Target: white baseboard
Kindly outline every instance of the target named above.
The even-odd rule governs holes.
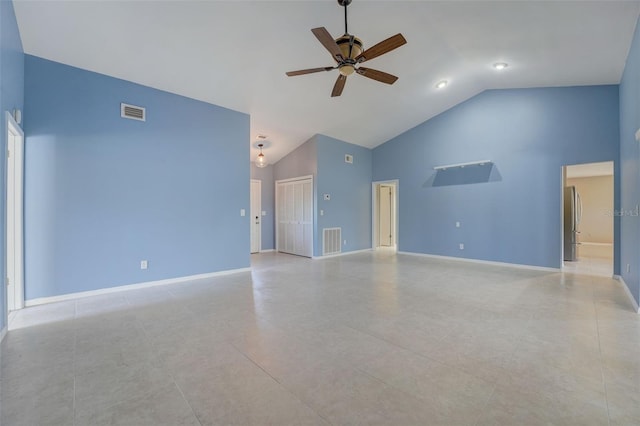
[[[6,326],[0,331],[0,342],[1,344],[6,335],[8,331],[8,325],[4,325]]]
[[[274,249],[266,249],[264,250],[260,250],[260,253],[264,253],[273,252],[276,250]]]
[[[82,292],[72,293],[55,296],[32,299],[25,301],[25,306],[27,307],[68,300],[100,295],[145,288],[186,282],[245,272],[250,272],[251,268],[240,268],[238,269],[228,270],[182,277],[146,282],[94,290]]]
[[[399,251],[398,254],[413,256],[424,257],[443,260],[458,261],[479,264],[514,268],[550,272],[561,272],[560,268],[543,267],[531,265],[518,264],[503,262],[490,261],[475,259],[447,256]]]
[[[626,294],[633,306],[635,311],[639,314],[640,314],[640,308],[637,301],[635,300],[622,276],[618,275],[614,275],[614,279],[615,279],[620,282]]]
[[[366,252],[370,252],[373,250],[369,248],[366,249],[356,250],[347,252],[343,252],[334,254],[319,256],[312,256],[312,259],[316,260],[321,259],[325,259],[329,258],[338,257],[349,255]]]

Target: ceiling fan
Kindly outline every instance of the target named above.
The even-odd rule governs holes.
[[[399,78],[393,75],[373,69],[360,66],[360,64],[389,52],[407,43],[406,39],[399,33],[373,46],[367,50],[363,50],[363,44],[360,39],[348,33],[347,18],[347,7],[353,0],[337,0],[340,6],[344,6],[345,18],[345,34],[334,40],[326,28],[322,27],[311,30],[323,46],[329,51],[336,62],[336,66],[316,68],[287,72],[286,76],[295,76],[338,69],[340,73],[333,88],[331,97],[341,96],[348,75],[356,73],[371,79],[388,84],[392,84]]]

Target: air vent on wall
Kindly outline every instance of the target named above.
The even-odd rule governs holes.
[[[146,121],[146,115],[145,108],[128,104],[121,103],[121,117],[136,120],[142,121]]]
[[[336,254],[341,252],[341,230],[340,226],[335,228],[323,228],[323,255]]]

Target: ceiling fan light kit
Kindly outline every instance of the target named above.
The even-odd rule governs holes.
[[[365,50],[362,40],[348,33],[347,7],[353,0],[337,0],[339,5],[344,7],[345,19],[345,33],[335,40],[325,27],[313,28],[311,31],[332,56],[336,63],[334,67],[323,67],[287,72],[286,76],[296,76],[338,69],[339,75],[332,91],[331,97],[341,96],[347,77],[355,73],[386,84],[394,84],[398,77],[384,72],[359,66],[364,62],[380,56],[406,44],[406,39],[399,33]]]

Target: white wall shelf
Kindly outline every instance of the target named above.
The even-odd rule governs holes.
[[[490,160],[482,160],[478,161],[464,163],[460,163],[447,165],[437,166],[434,167],[434,170],[446,170],[452,168],[463,168],[469,166],[473,166],[477,165],[482,166],[492,163],[492,161]]]

